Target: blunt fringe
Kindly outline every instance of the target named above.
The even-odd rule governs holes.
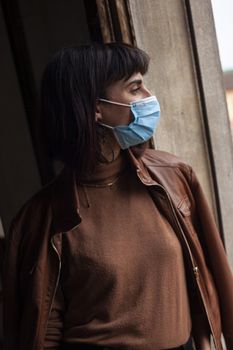
[[[61,161],[73,169],[77,170],[77,174],[84,174],[93,170],[96,164],[100,150],[97,134],[97,126],[95,120],[95,112],[96,100],[100,97],[104,97],[106,88],[112,83],[122,79],[126,80],[135,73],[140,73],[143,75],[148,71],[149,57],[145,52],[135,47],[126,44],[114,43],[106,44],[95,44],[72,47],[66,47],[61,49],[55,54],[47,65],[42,76],[41,87],[41,127],[46,140],[49,155],[52,159],[56,159]]]

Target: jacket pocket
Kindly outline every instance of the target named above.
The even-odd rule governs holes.
[[[37,261],[36,264],[35,262],[31,268],[30,268],[28,273],[30,274],[28,275],[31,275],[36,271],[37,267],[37,263],[38,265]]]
[[[21,293],[25,300],[29,299],[33,298],[32,297],[35,293],[36,288],[35,285],[35,276],[37,275],[38,271],[38,263],[37,261],[27,266],[23,267],[22,271],[20,273],[20,289]]]
[[[183,219],[183,221],[186,227],[192,236],[195,238],[198,236],[193,223],[193,219],[191,209],[191,204],[189,200],[188,196],[184,196],[177,206],[178,211],[180,212]]]
[[[190,211],[191,205],[191,204],[189,200],[188,196],[184,196],[178,204],[177,207],[180,212],[181,213],[183,217],[190,216],[191,214],[191,209]]]

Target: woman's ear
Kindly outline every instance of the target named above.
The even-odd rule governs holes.
[[[95,117],[95,121],[98,122],[102,121],[102,113],[101,108],[100,101],[97,100],[96,102]]]

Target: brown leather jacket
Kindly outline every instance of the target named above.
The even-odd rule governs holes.
[[[8,238],[5,266],[4,289],[4,300],[5,308],[4,317],[5,339],[5,350],[42,350],[44,341],[48,318],[59,279],[61,263],[62,234],[80,224],[79,208],[74,173],[66,167],[57,178],[38,193],[23,207],[12,223]],[[185,257],[185,263],[188,268],[188,279],[192,282],[194,294],[198,296],[202,309],[208,320],[210,329],[213,336],[216,349],[222,350],[221,339],[221,333],[223,333],[229,350],[233,350],[233,280],[232,275],[219,234],[197,179],[191,167],[183,163],[177,158],[167,153],[148,149],[141,158],[135,158],[130,150],[129,156],[136,169],[139,178],[150,190],[156,204],[172,224],[183,246]]]

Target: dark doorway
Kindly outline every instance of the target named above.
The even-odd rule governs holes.
[[[0,72],[2,78],[0,84],[1,96],[1,120],[0,143],[1,180],[0,189],[1,194],[0,207],[0,216],[3,223],[4,231],[6,231],[13,216],[22,204],[43,185],[50,181],[61,168],[61,164],[51,163],[47,157],[39,132],[39,94],[41,75],[46,64],[55,51],[63,46],[78,45],[95,41],[102,41],[101,33],[97,11],[96,2],[92,0],[55,0],[17,0],[1,0],[0,17],[0,37],[3,38],[1,45]]]

